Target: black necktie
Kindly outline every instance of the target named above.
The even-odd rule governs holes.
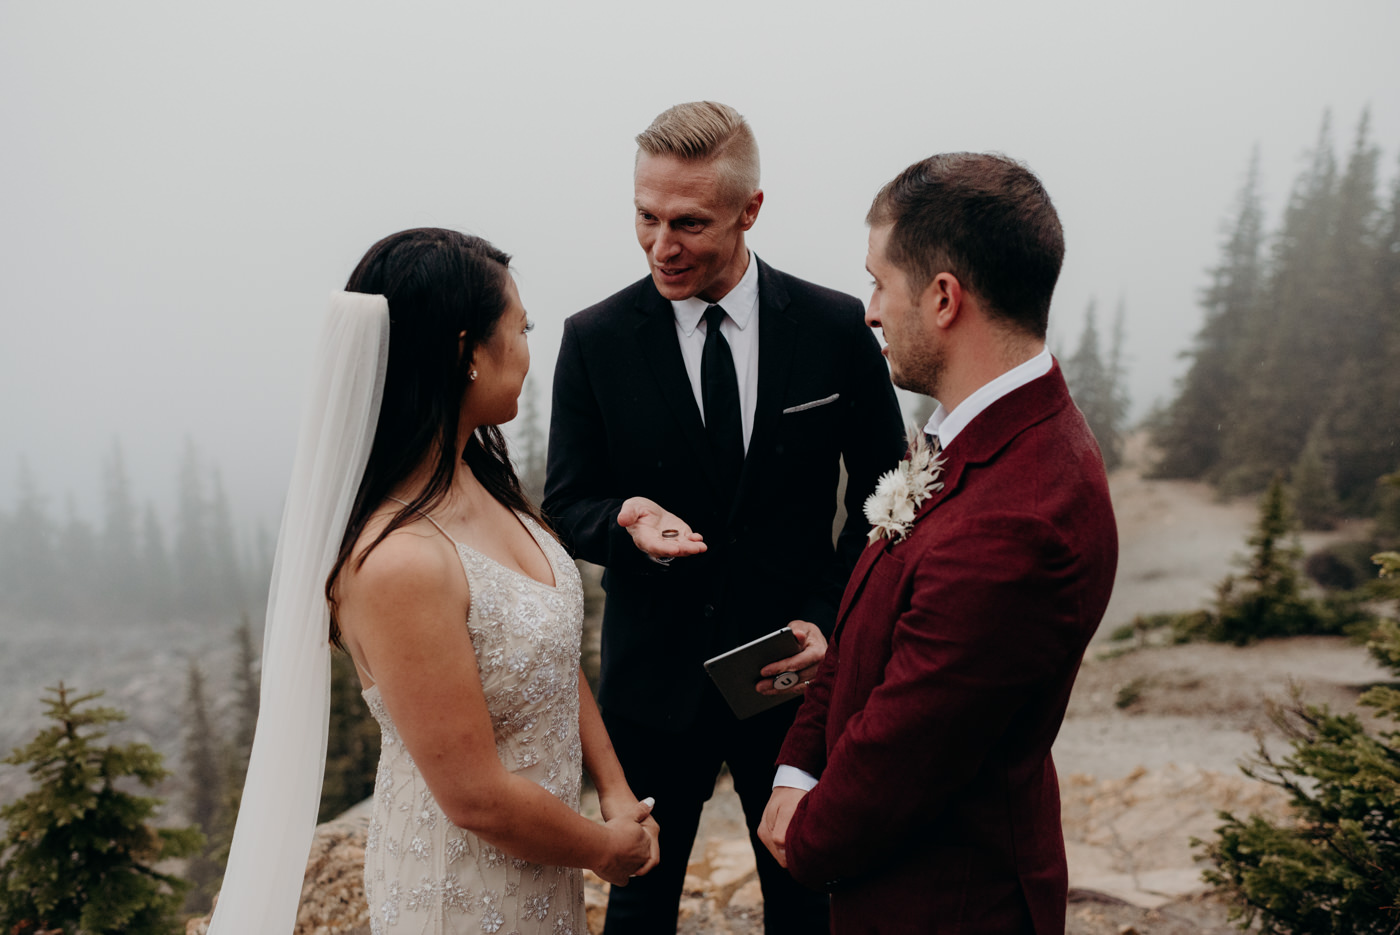
[[[744,456],[742,427],[737,377],[731,350],[720,330],[720,325],[726,313],[719,305],[709,305],[704,314],[707,327],[701,362],[701,380],[706,430],[712,453],[719,473],[722,495],[727,503],[732,501],[737,489]]]

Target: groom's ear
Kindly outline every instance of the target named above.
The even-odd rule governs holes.
[[[925,289],[919,303],[921,311],[928,316],[931,324],[941,329],[947,329],[957,321],[962,311],[966,293],[956,276],[946,271],[935,275]]]

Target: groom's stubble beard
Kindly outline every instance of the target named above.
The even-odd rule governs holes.
[[[891,356],[891,381],[899,388],[938,399],[939,384],[946,366],[947,351],[942,345],[931,343],[910,349],[909,353],[901,354],[898,362]]]

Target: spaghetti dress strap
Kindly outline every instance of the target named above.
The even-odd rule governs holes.
[[[429,514],[420,509],[414,508],[414,511],[434,525],[443,536],[456,547],[460,550],[460,544],[448,534],[438,522]],[[405,506],[409,506],[408,503],[395,497],[389,496],[387,499],[393,500]]]

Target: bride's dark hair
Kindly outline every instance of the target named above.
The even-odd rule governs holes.
[[[447,495],[459,456],[493,497],[507,506],[543,521],[524,493],[509,457],[505,439],[496,425],[479,426],[465,441],[457,438],[462,397],[470,383],[471,351],[491,337],[506,307],[509,256],[481,238],[443,229],[425,228],[394,233],[371,247],[349,278],[345,291],[385,296],[390,312],[390,337],[382,403],[368,460],[335,563],[324,588],[330,607],[330,640],[342,649],[334,588],[369,520],[394,489],[422,464],[432,464],[431,476],[422,491],[396,514],[368,546],[352,558],[358,570],[370,552],[390,533],[436,506]]]

